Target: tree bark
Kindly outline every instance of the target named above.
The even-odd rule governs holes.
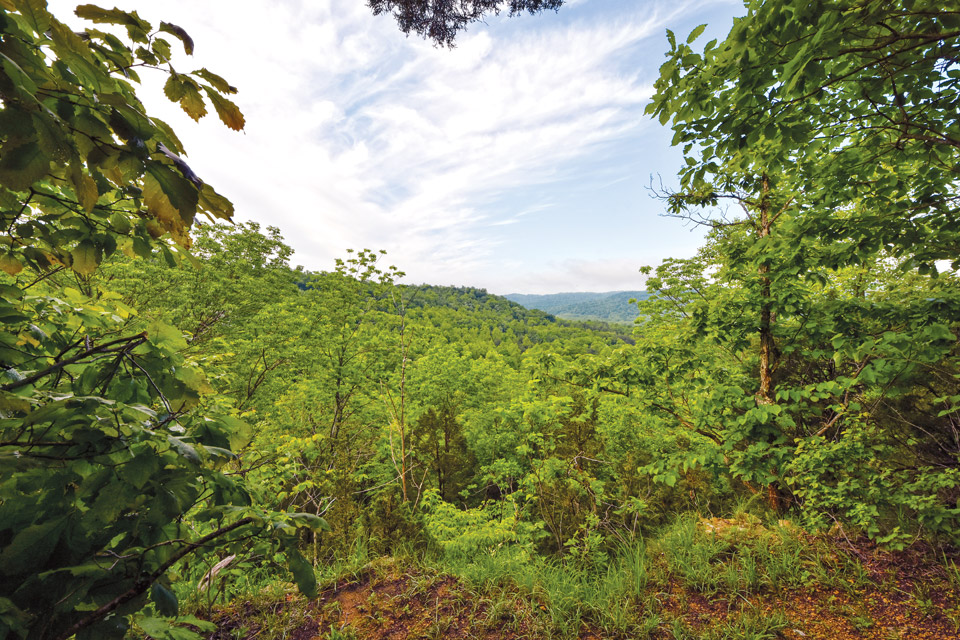
[[[760,347],[760,354],[759,389],[756,397],[758,404],[774,404],[774,391],[772,376],[775,354],[775,343],[772,330],[773,317],[772,308],[771,280],[769,276],[770,266],[767,262],[759,266],[761,290],[761,305],[759,329]],[[761,241],[770,235],[772,222],[770,214],[769,181],[765,174],[762,179],[762,192],[760,206],[760,224],[758,230],[758,236]]]
[[[769,275],[770,269],[769,263],[764,262],[758,268],[761,290],[761,305],[759,329],[760,353],[759,388],[756,397],[757,405],[771,405],[775,403],[775,387],[773,381],[773,371],[775,367],[776,349],[772,326],[773,322],[771,280]],[[770,236],[772,224],[768,177],[763,174],[760,207],[760,224],[757,235],[761,241]],[[779,512],[780,508],[779,490],[774,482],[767,485],[767,498],[769,507],[775,512]]]

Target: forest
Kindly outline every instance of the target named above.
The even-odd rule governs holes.
[[[631,325],[639,315],[639,310],[635,301],[645,300],[648,296],[646,291],[618,291],[601,293],[595,292],[560,293],[543,295],[529,294],[507,294],[506,298],[527,308],[540,310],[568,320],[593,320]]]
[[[960,622],[960,9],[932,0],[748,0],[726,39],[699,44],[701,33],[666,34],[665,58],[648,113],[671,131],[684,157],[675,191],[660,193],[665,213],[710,229],[698,253],[645,267],[648,294],[633,325],[564,320],[474,288],[402,284],[404,273],[378,248],[354,248],[320,271],[291,265],[292,250],[277,227],[232,222],[233,204],[191,169],[175,131],[146,111],[137,94],[140,73],[166,73],[164,95],[197,121],[208,114],[237,132],[246,124],[228,80],[205,68],[187,74],[194,45],[187,26],[116,9],[78,5],[87,30],[77,33],[48,11],[45,0],[0,1],[0,640],[267,638],[956,638]],[[562,2],[474,0],[429,3],[373,0],[371,13],[393,15],[402,31],[452,47],[458,32],[495,12],[563,11]]]

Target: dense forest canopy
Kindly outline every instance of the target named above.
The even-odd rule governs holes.
[[[640,315],[635,301],[647,299],[648,295],[645,291],[617,291],[615,292],[576,292],[538,295],[534,294],[507,294],[507,298],[526,307],[547,312],[566,319],[582,319],[631,324]]]
[[[245,126],[228,81],[205,68],[182,73],[194,44],[184,27],[89,5],[76,8],[90,28],[75,33],[47,11],[44,0],[0,0],[0,317],[0,638],[123,638],[134,625],[154,638],[192,638],[210,624],[181,614],[181,602],[221,598],[288,575],[308,596],[317,593],[316,571],[359,547],[388,555],[404,544],[452,561],[497,557],[524,564],[546,557],[601,572],[618,553],[683,512],[725,513],[746,500],[773,518],[792,518],[812,533],[840,525],[893,549],[921,539],[947,547],[960,544],[960,305],[957,189],[960,163],[960,11],[922,0],[749,2],[725,41],[695,45],[702,28],[679,40],[673,32],[650,112],[672,127],[685,159],[677,192],[663,194],[668,212],[711,227],[698,254],[653,267],[635,327],[565,322],[478,289],[404,285],[381,251],[348,251],[324,272],[292,267],[280,229],[229,223],[233,205],[189,168],[174,130],[147,114],[135,91],[141,71],[168,73],[163,93],[196,120],[211,110],[232,130]],[[369,3],[375,13],[394,12],[402,28],[450,45],[457,30],[489,11],[555,10],[561,2]]]

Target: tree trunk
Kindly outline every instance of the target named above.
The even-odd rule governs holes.
[[[771,280],[769,275],[770,265],[765,262],[758,267],[761,289],[761,306],[759,330],[760,354],[759,389],[756,396],[757,405],[771,405],[775,403],[775,389],[772,377],[775,366],[776,348],[772,326],[773,322]],[[760,207],[760,224],[757,235],[761,241],[770,236],[772,225],[768,178],[765,174],[762,178],[762,189]],[[767,498],[769,507],[775,512],[779,512],[780,508],[779,492],[776,483],[769,483],[767,487]]]
[[[759,266],[761,290],[761,306],[759,330],[760,346],[760,353],[759,390],[756,397],[758,404],[773,404],[775,391],[772,379],[772,373],[774,368],[775,344],[772,329],[773,316],[772,312],[771,281],[769,276],[770,264],[764,263]],[[762,240],[770,235],[772,223],[770,213],[769,186],[768,177],[764,175],[762,181],[762,192],[760,206],[760,225],[758,231],[758,237]]]

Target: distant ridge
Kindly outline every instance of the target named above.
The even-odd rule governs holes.
[[[637,307],[629,303],[630,299],[645,300],[649,294],[644,291],[614,291],[612,292],[573,292],[541,295],[531,294],[509,294],[504,297],[529,309],[534,309],[546,312],[561,318],[573,320],[597,320],[614,323],[632,323],[639,314]]]

